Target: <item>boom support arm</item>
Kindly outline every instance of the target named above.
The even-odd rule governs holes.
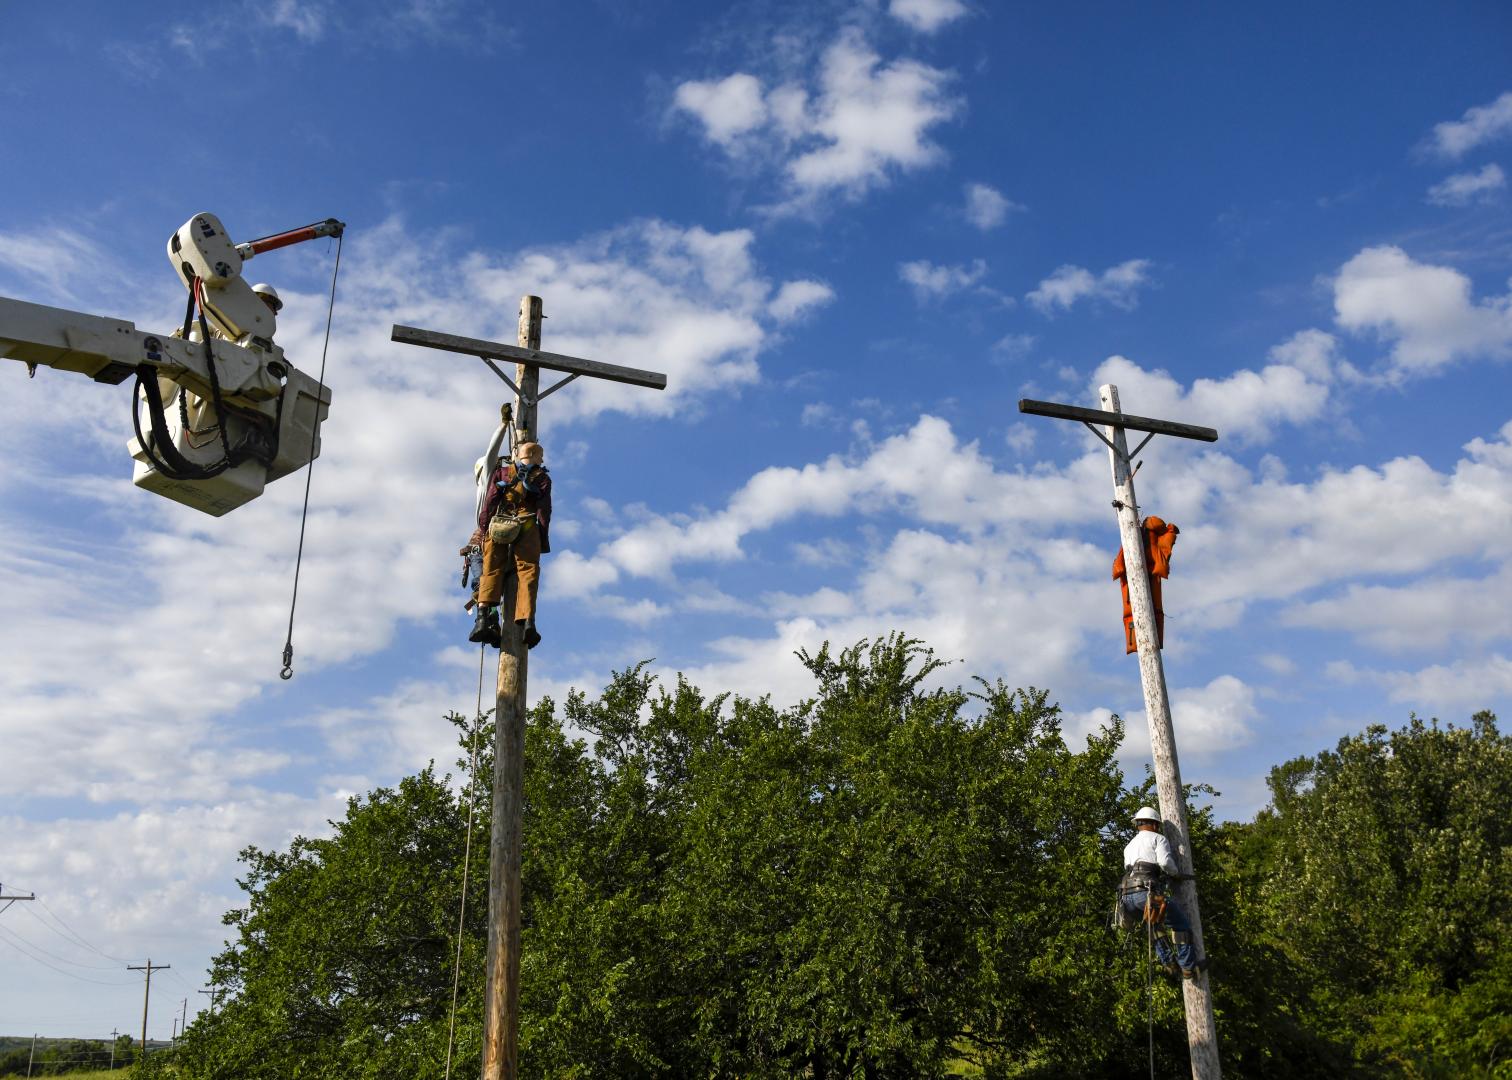
[[[140,331],[131,322],[0,297],[0,356],[34,365],[84,374],[99,383],[118,384],[132,376],[143,363],[201,397],[210,397],[211,389],[204,343]],[[211,340],[222,394],[230,404],[252,406],[277,398],[290,367],[281,360],[268,361],[251,350],[213,336]]]

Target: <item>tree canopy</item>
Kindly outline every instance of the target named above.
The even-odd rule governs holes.
[[[965,688],[938,688],[940,662],[918,643],[899,637],[803,656],[815,693],[792,708],[655,681],[639,666],[617,674],[600,695],[539,702],[526,735],[521,1061],[524,1076],[1113,1077],[1145,1072],[1148,999],[1142,940],[1115,934],[1107,924],[1130,812],[1151,795],[1151,780],[1127,784],[1114,758],[1123,734],[1118,719],[1072,748],[1046,691],[978,681]],[[1506,1076],[1506,964],[1507,828],[1493,810],[1512,804],[1508,744],[1486,715],[1469,728],[1376,729],[1273,772],[1273,805],[1254,822],[1215,825],[1205,807],[1193,806],[1193,832],[1226,1072],[1232,1076],[1371,1074]],[[486,928],[486,842],[475,843],[459,969],[455,942],[468,795],[430,769],[352,800],[329,839],[297,838],[287,851],[245,851],[247,904],[225,916],[235,935],[211,972],[225,996],[216,1017],[203,1016],[153,1069],[198,1078],[442,1077],[454,976],[461,976],[453,1075],[478,1073]],[[1179,988],[1159,980],[1154,987],[1156,1053],[1163,1073],[1186,1071]],[[1399,1011],[1433,1017],[1417,1035],[1472,1071],[1433,1072],[1435,1052],[1411,1052]],[[489,798],[477,792],[475,842],[487,837]],[[484,723],[479,774],[489,775],[492,728]],[[465,747],[471,721],[452,715]]]

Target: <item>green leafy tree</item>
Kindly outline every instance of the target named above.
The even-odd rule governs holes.
[[[247,906],[225,916],[238,939],[215,960],[211,980],[225,995],[215,1017],[203,1017],[188,1029],[171,1067],[165,1054],[162,1068],[180,1068],[189,1075],[260,1078],[432,1076],[444,1056],[452,967],[451,941],[446,927],[455,914],[464,832],[463,812],[448,788],[429,768],[397,785],[351,800],[331,839],[296,838],[286,853],[245,849]]]
[[[616,674],[602,693],[539,703],[526,727],[521,1066],[528,1077],[1121,1077],[1145,1073],[1151,1037],[1159,1073],[1188,1070],[1179,985],[1150,977],[1140,936],[1114,934],[1107,925],[1131,812],[1154,797],[1152,779],[1127,787],[1114,759],[1123,731],[1117,719],[1073,749],[1045,692],[980,681],[969,689],[938,687],[942,664],[917,642],[899,637],[801,656],[816,688],[793,708],[656,681],[642,665]],[[1227,1076],[1507,1076],[1510,967],[1507,954],[1509,750],[1488,715],[1466,730],[1413,724],[1389,735],[1379,727],[1273,771],[1273,804],[1253,822],[1214,824],[1201,784],[1186,792]],[[352,801],[328,840],[296,839],[286,852],[245,851],[247,904],[226,916],[237,937],[214,963],[222,1006],[190,1027],[176,1053],[149,1059],[138,1075],[207,1078],[441,1077],[454,978],[460,987],[453,1075],[475,1075],[480,1063],[487,920],[488,797],[479,797],[459,967],[455,934],[469,800],[429,770]],[[491,774],[492,725],[482,725],[478,774]],[[453,715],[465,748],[469,723]]]
[[[1512,934],[1512,740],[1498,732],[1494,715],[1482,712],[1465,728],[1413,720],[1395,732],[1378,725],[1340,741],[1335,750],[1279,765],[1271,774],[1272,805],[1258,823],[1272,835],[1259,915],[1280,947],[1311,980],[1315,988],[1313,1024],[1355,1043],[1357,1057],[1370,1068],[1392,1068],[1410,1076],[1511,1075],[1512,980],[1507,957]]]

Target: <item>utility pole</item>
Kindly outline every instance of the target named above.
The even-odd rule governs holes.
[[[215,1012],[216,996],[219,990],[213,987],[198,990],[199,993],[210,996],[210,1005],[209,1007],[210,1015],[213,1019]]]
[[[496,683],[496,727],[490,853],[489,938],[486,981],[482,1080],[516,1080],[518,1073],[519,978],[521,930],[521,844],[524,772],[524,735],[528,706],[527,686],[528,654],[521,631],[512,620],[518,578],[508,575],[501,607],[502,636]],[[516,443],[539,440],[537,405],[547,396],[583,375],[659,390],[666,387],[666,375],[541,351],[542,298],[526,295],[520,302],[516,346],[394,325],[391,335],[393,341],[477,356],[515,392]],[[539,382],[540,368],[567,373],[565,377],[541,392]],[[496,365],[495,360],[515,362],[514,380]]]
[[[4,886],[0,883],[0,905],[0,913],[6,911],[14,902],[21,901],[34,901],[36,898],[34,893],[25,895],[12,894],[8,896],[3,894]]]
[[[1024,399],[1018,403],[1021,412],[1079,421],[1108,446],[1113,475],[1114,497],[1125,564],[1127,583],[1164,833],[1174,852],[1178,868],[1177,898],[1190,923],[1194,948],[1199,956],[1206,957],[1195,881],[1188,820],[1160,648],[1156,616],[1146,562],[1143,532],[1134,488],[1135,458],[1156,433],[1212,443],[1219,437],[1214,429],[1123,414],[1116,385],[1106,384],[1099,388],[1101,410]],[[1221,1073],[1209,980],[1205,970],[1182,982],[1192,1074],[1195,1080],[1219,1080]],[[1125,430],[1145,431],[1145,437],[1130,454]]]
[[[181,1038],[187,1028],[187,996],[183,1000],[181,1015],[178,1030],[179,1035]]]
[[[147,1054],[147,1036],[148,1006],[150,998],[150,989],[151,975],[154,970],[168,970],[172,965],[154,965],[149,958],[145,966],[138,966],[128,965],[128,970],[141,970],[145,972],[144,1001],[141,1042],[141,1056],[144,1061]]]
[[[31,1044],[28,1063],[27,1074],[28,1079],[32,1076],[32,1068],[35,1055],[35,1048],[38,1034],[34,1033]]]
[[[119,1031],[114,1028],[112,1032],[111,1049],[111,1057],[109,1071],[113,1071],[117,1049],[116,1044],[119,1037]]]

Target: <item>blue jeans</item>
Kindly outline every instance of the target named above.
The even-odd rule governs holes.
[[[1172,897],[1166,897],[1163,925],[1172,931],[1176,942],[1175,961],[1183,969],[1190,969],[1198,962],[1190,932],[1190,925],[1180,907]],[[1142,919],[1147,895],[1144,889],[1123,895],[1120,902],[1126,914],[1132,917]],[[1163,965],[1172,963],[1171,948],[1165,936],[1157,928],[1154,943],[1155,953]]]

